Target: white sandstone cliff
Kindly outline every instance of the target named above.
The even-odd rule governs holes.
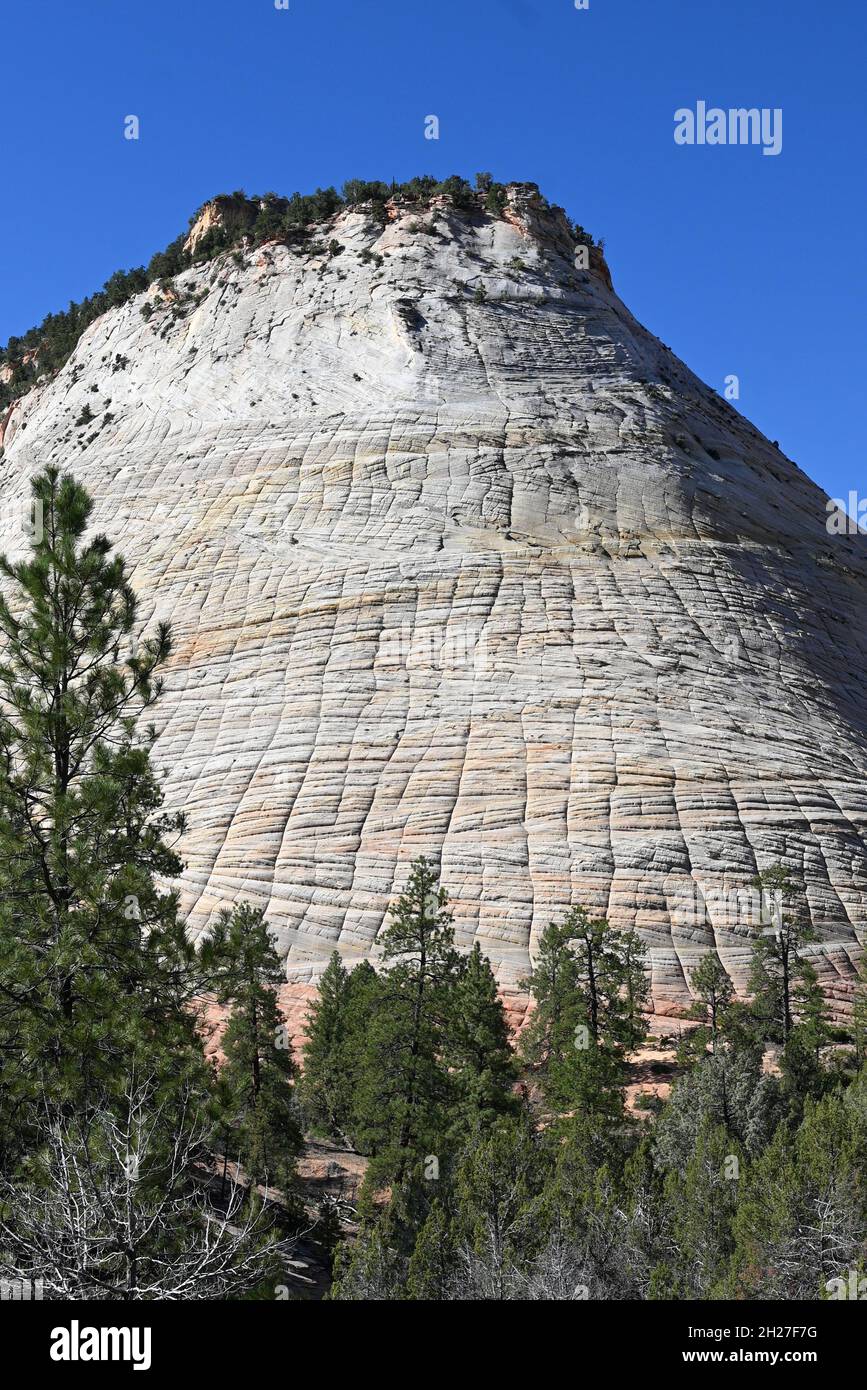
[[[565,222],[527,186],[515,186],[505,220],[399,209],[385,228],[363,210],[338,214],[312,258],[280,244],[220,257],[98,319],[56,379],[33,390],[4,419],[0,549],[16,545],[16,506],[33,471],[52,461],[71,469],[97,498],[97,521],[126,555],[145,615],[170,619],[176,648],[158,716],[168,804],[189,812],[184,894],[194,928],[240,896],[267,907],[294,980],[311,980],[335,945],[351,959],[375,951],[376,936],[415,855],[439,860],[462,945],[478,939],[512,989],[543,926],[580,902],[640,931],[651,952],[656,1010],[676,1012],[690,1003],[686,972],[713,946],[742,986],[753,925],[719,906],[760,869],[783,860],[805,884],[810,913],[824,940],[811,950],[825,987],[842,999],[867,923],[867,541],[826,534],[825,497],[801,472],[634,320],[611,289],[603,262],[580,270]],[[708,899],[706,925],[688,907],[696,891]],[[97,420],[76,425],[86,404]]]

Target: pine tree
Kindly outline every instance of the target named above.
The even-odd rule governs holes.
[[[636,932],[628,930],[619,930],[612,946],[619,962],[623,1006],[621,1016],[619,1041],[627,1051],[641,1044],[647,1036],[647,1022],[645,1016],[650,996],[650,978],[647,968],[647,958],[643,943]]]
[[[732,1281],[736,1296],[794,1300],[827,1298],[827,1282],[857,1268],[863,1259],[867,1222],[863,1175],[864,1128],[859,1113],[835,1093],[816,1102],[807,1099],[802,1123],[794,1136],[782,1124],[771,1142],[746,1172],[735,1221],[735,1251],[732,1264]]]
[[[311,1005],[307,1018],[303,1076],[300,1085],[301,1098],[305,1113],[311,1125],[348,1144],[355,1145],[357,1126],[365,1124],[357,1109],[365,1050],[372,1022],[377,1012],[382,987],[380,979],[371,963],[363,960],[350,971],[346,970],[338,953],[334,952],[319,982],[316,998]]]
[[[643,966],[643,951],[636,933],[617,931],[605,919],[593,918],[582,907],[574,907],[568,915],[564,927],[570,938],[577,965],[578,980],[586,999],[587,1020],[591,1035],[596,1043],[604,1042],[613,1047],[634,1047],[647,1033],[641,1018],[641,1008],[646,1004],[648,985]]]
[[[446,1203],[436,1199],[419,1231],[407,1269],[407,1292],[410,1299],[421,1301],[445,1301],[454,1299],[459,1283],[453,1218]]]
[[[677,1081],[655,1127],[654,1148],[659,1168],[666,1170],[676,1169],[683,1175],[695,1148],[698,1134],[705,1121],[724,1130],[751,1157],[759,1153],[769,1141],[784,1113],[777,1078],[763,1073],[761,1047],[754,1042],[752,1048],[734,1050],[724,1047],[706,1055]]]
[[[551,924],[542,935],[533,972],[523,983],[533,995],[534,1010],[520,1042],[523,1057],[538,1070],[547,1099],[561,1109],[577,1108],[614,1117],[622,1113],[621,1090],[625,1052],[646,1034],[641,1012],[648,990],[640,941],[634,933],[619,933],[603,919],[592,919],[583,907],[572,908],[562,925]]]
[[[374,1222],[361,1230],[353,1245],[345,1245],[338,1249],[334,1264],[334,1279],[327,1298],[334,1301],[398,1301],[406,1297],[406,1265],[390,1245],[384,1223]]]
[[[761,872],[754,883],[762,893],[763,905],[771,904],[773,910],[765,913],[769,923],[754,944],[749,987],[753,998],[751,1010],[759,1036],[766,1040],[787,1043],[794,1023],[794,991],[804,974],[804,964],[799,952],[803,945],[816,940],[816,934],[803,912],[797,889],[782,865]]]
[[[633,1253],[633,1264],[640,1297],[650,1300],[677,1296],[673,1289],[676,1283],[670,1265],[671,1244],[669,1236],[670,1215],[664,1200],[664,1178],[655,1161],[652,1135],[645,1134],[624,1165],[623,1204],[627,1213]]]
[[[454,1176],[455,1215],[453,1236],[463,1297],[487,1301],[522,1297],[535,1257],[543,1246],[545,1233],[539,1220],[545,1183],[551,1172],[550,1156],[526,1113],[516,1117],[500,1119],[487,1135],[479,1135],[466,1146]]]
[[[345,1037],[341,1055],[345,1104],[344,1121],[341,1131],[360,1152],[363,1146],[360,1136],[365,1129],[366,1121],[364,1109],[365,1079],[369,1055],[368,1051],[373,1024],[379,1013],[384,991],[384,982],[371,963],[364,959],[349,973],[347,1002],[345,1016]]]
[[[477,942],[463,966],[459,981],[454,988],[446,1030],[446,1054],[451,1070],[454,1090],[453,1129],[456,1133],[473,1131],[477,1126],[488,1127],[498,1115],[516,1113],[518,1103],[512,1091],[517,1072],[509,1037],[508,1025],[490,964]]]
[[[579,1109],[555,1130],[547,1132],[556,1135],[554,1173],[544,1192],[544,1219],[551,1234],[566,1243],[581,1242],[586,1238],[591,1221],[598,1215],[599,1178],[602,1173],[620,1183],[631,1137],[628,1125],[622,1122],[613,1126],[606,1115],[598,1113],[598,1107]]]
[[[0,1094],[13,1128],[25,1143],[28,1110],[84,1113],[89,1097],[103,1096],[115,1076],[125,1082],[132,1061],[178,1076],[200,1061],[191,1002],[201,983],[177,913],[176,895],[159,891],[154,877],[172,878],[182,866],[165,839],[183,830],[183,817],[160,815],[161,793],[148,757],[153,730],[137,736],[136,721],[161,693],[157,670],[170,652],[170,632],[161,625],[152,639],[136,642],[136,604],[122,561],[101,534],[84,539],[93,505],[84,489],[52,467],[32,483],[37,529],[28,559],[0,562],[8,586],[0,602],[0,1030]]]
[[[520,983],[532,995],[532,1010],[529,1021],[521,1034],[520,1051],[525,1061],[538,1070],[543,1086],[549,1091],[557,1090],[557,1078],[583,1036],[578,1029],[586,1029],[585,1018],[586,1009],[579,989],[578,970],[567,927],[551,923],[542,933],[532,973]]]
[[[716,954],[708,952],[702,959],[699,965],[691,974],[690,984],[698,998],[690,1013],[706,1026],[709,1044],[714,1051],[724,1028],[728,1011],[734,999],[734,989],[730,978]]]
[[[93,504],[81,486],[50,468],[33,482],[37,530],[28,559],[0,564],[6,583],[0,607],[0,1131],[2,1138],[0,1272],[6,1277],[43,1277],[58,1297],[211,1297],[246,1289],[267,1267],[259,1219],[234,1223],[238,1199],[216,1214],[202,1178],[209,1162],[211,1079],[197,1031],[205,972],[186,939],[174,894],[159,890],[156,879],[176,876],[182,864],[165,839],[183,830],[184,818],[162,816],[160,787],[149,760],[154,731],[137,732],[137,721],[161,693],[157,670],[170,652],[168,629],[143,642],[136,631],[136,603],[122,563],[103,536],[85,537]]]
[[[795,1018],[781,1057],[781,1066],[787,1090],[796,1115],[800,1116],[804,1101],[808,1095],[818,1099],[832,1082],[831,1075],[822,1067],[822,1050],[831,1040],[828,1011],[817,973],[809,962],[802,959],[799,963],[799,979],[792,992],[792,1002]]]
[[[694,1148],[682,1174],[676,1170],[669,1173],[665,1183],[663,1202],[670,1221],[674,1252],[671,1264],[682,1296],[697,1299],[721,1297],[734,1247],[733,1226],[737,1205],[740,1180],[746,1157],[725,1126],[715,1125],[710,1117],[705,1117],[698,1128]]]
[[[335,951],[319,981],[316,998],[307,1014],[303,1077],[301,1084],[302,1103],[309,1123],[329,1135],[341,1135],[346,1124],[351,1102],[348,1085],[346,1045],[348,1008],[350,993],[350,977],[341,960],[339,953]]]
[[[302,1143],[293,1089],[294,1069],[287,1031],[278,1006],[277,987],[285,978],[262,911],[242,902],[230,913],[224,910],[203,950],[203,958],[212,972],[218,1002],[232,1010],[221,1041],[225,1059],[220,1078],[227,1101],[223,1117],[226,1157],[239,1161],[251,1182],[288,1187],[294,1175],[294,1163]]]
[[[399,1182],[413,1169],[423,1165],[429,1157],[439,1162],[443,1155],[453,1086],[443,1057],[450,996],[459,976],[459,959],[445,893],[438,888],[435,868],[423,858],[414,862],[406,889],[391,912],[391,920],[380,939],[383,963],[376,1013],[370,1023],[360,1071],[356,1101],[357,1128],[361,1148],[378,1156],[370,1170],[370,1182],[385,1178]]]
[[[690,974],[689,984],[696,997],[689,1011],[688,1017],[699,1021],[700,1026],[688,1033],[677,1055],[682,1063],[690,1065],[700,1060],[708,1050],[716,1051],[729,1018],[734,1000],[734,989],[729,977],[717,956],[709,951],[702,958],[698,966]]]

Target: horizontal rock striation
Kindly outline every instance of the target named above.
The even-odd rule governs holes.
[[[108,313],[92,325],[57,378],[32,390],[5,417],[0,544],[14,550],[30,473],[52,461],[71,468],[97,499],[97,520],[127,556],[146,616],[170,619],[176,642],[156,745],[170,806],[189,812],[184,897],[195,930],[240,896],[266,907],[286,957],[288,980],[309,985],[335,946],[350,960],[372,954],[387,910],[419,853],[439,860],[463,946],[479,939],[508,991],[517,988],[541,929],[578,902],[640,932],[650,951],[656,1012],[677,1013],[690,1003],[688,973],[704,950],[715,949],[741,988],[758,917],[742,890],[760,868],[788,864],[822,940],[810,950],[830,995],[842,1006],[867,922],[867,539],[827,534],[825,496],[786,457],[637,323],[617,297],[597,251],[588,270],[563,217],[528,186],[516,185],[502,219],[449,208],[391,209],[387,226],[363,209],[339,213],[312,249],[275,244],[220,257]]]

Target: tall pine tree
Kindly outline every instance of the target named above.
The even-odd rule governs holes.
[[[816,940],[816,934],[806,914],[803,900],[784,866],[778,865],[759,873],[754,885],[761,892],[766,925],[754,944],[750,974],[751,1010],[757,1034],[764,1040],[787,1044],[794,1024],[795,989],[804,977],[804,966],[800,951],[803,945]]]
[[[204,1177],[209,1165],[211,1079],[197,1030],[204,974],[199,959],[187,943],[174,894],[161,891],[156,880],[177,875],[181,862],[166,840],[183,830],[183,818],[162,816],[160,789],[150,759],[153,729],[139,732],[137,721],[161,693],[157,672],[170,650],[169,632],[161,626],[151,640],[138,640],[136,603],[121,560],[103,536],[88,534],[92,500],[74,480],[51,468],[33,482],[36,534],[27,559],[1,562],[5,591],[0,601],[0,1180],[3,1277],[43,1277],[55,1297],[212,1297],[249,1287],[265,1269],[259,1220],[237,1226],[213,1210]]]
[[[459,959],[445,893],[439,888],[435,867],[422,857],[413,863],[406,889],[391,912],[391,920],[380,938],[383,966],[376,1013],[370,1022],[356,1096],[357,1125],[361,1146],[378,1157],[371,1167],[371,1182],[385,1177],[399,1182],[430,1160],[438,1164],[443,1158],[453,1087],[444,1056],[451,995],[459,977]]]
[[[160,694],[159,669],[170,651],[169,631],[160,625],[152,639],[136,642],[137,608],[123,562],[103,535],[86,535],[93,503],[76,481],[50,468],[32,483],[37,529],[28,558],[0,563],[6,586],[0,604],[0,1092],[8,1123],[3,1128],[25,1142],[31,1110],[80,1114],[118,1080],[125,1085],[130,1063],[179,1074],[194,1064],[198,1051],[190,1002],[200,985],[194,954],[186,944],[175,895],[160,891],[155,880],[178,874],[181,862],[166,840],[183,830],[183,817],[160,814],[161,793],[148,756],[154,730],[138,734],[136,722]]]
[[[458,1133],[489,1127],[499,1115],[517,1113],[517,1101],[512,1090],[518,1072],[509,1039],[508,1024],[490,964],[477,942],[462,967],[460,978],[453,991],[447,1023],[446,1050],[454,1088],[453,1129]]]
[[[251,1181],[287,1188],[293,1180],[295,1158],[303,1145],[293,1087],[294,1067],[286,1026],[279,1009],[276,988],[285,978],[262,912],[243,902],[230,913],[222,913],[209,940],[203,946],[203,955],[214,975],[217,1001],[231,1010],[221,1042],[225,1060],[220,1073],[221,1089],[225,1099],[223,1126],[226,1157],[239,1161]]]
[[[304,1047],[304,1070],[300,1089],[306,1117],[311,1126],[330,1135],[339,1135],[346,1125],[351,1103],[348,1060],[346,1049],[350,987],[350,976],[343,964],[339,953],[335,951],[319,981],[316,998],[308,1011]]]
[[[521,1053],[537,1070],[548,1100],[561,1109],[581,1109],[617,1117],[621,1108],[619,1088],[623,1080],[623,1064],[627,1050],[638,1043],[646,1031],[641,1013],[648,991],[640,942],[635,933],[615,931],[604,919],[594,919],[580,906],[574,907],[561,925],[551,924],[542,935],[533,972],[525,982],[534,998],[533,1012],[521,1040]]]

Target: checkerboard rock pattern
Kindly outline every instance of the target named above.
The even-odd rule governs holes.
[[[743,987],[754,920],[730,905],[761,867],[788,864],[822,939],[810,952],[833,1001],[843,1011],[867,918],[867,537],[828,534],[825,495],[787,458],[634,319],[618,297],[597,251],[586,269],[563,216],[530,185],[514,185],[504,217],[392,208],[385,226],[364,208],[337,214],[311,253],[274,243],[222,256],[109,312],[90,327],[64,369],[16,403],[3,422],[1,545],[15,551],[30,474],[51,461],[72,469],[96,497],[96,521],[126,555],[146,620],[170,619],[176,643],[157,723],[167,806],[188,811],[183,893],[193,932],[240,897],[266,907],[292,982],[306,993],[335,947],[350,961],[376,955],[377,935],[416,855],[438,861],[462,946],[479,940],[507,992],[516,992],[543,927],[578,902],[641,934],[649,951],[655,1012],[677,1016],[690,1004],[689,971],[712,948]],[[97,419],[77,424],[86,404]]]

